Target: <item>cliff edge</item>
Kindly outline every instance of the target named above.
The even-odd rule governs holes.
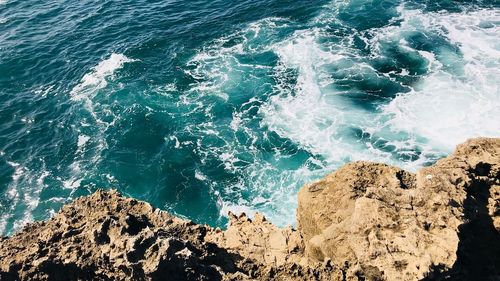
[[[267,280],[500,280],[500,139],[476,138],[458,146],[453,154],[413,174],[395,167],[367,162],[353,162],[320,180],[302,188],[298,195],[297,229],[276,227],[258,213],[252,220],[243,214],[238,216],[230,214],[230,227],[224,231],[175,217],[146,203],[122,196],[116,191],[98,191],[87,197],[80,198],[65,206],[50,221],[31,223],[14,236],[0,238],[0,280]]]

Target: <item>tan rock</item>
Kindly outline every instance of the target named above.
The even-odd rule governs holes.
[[[418,280],[436,275],[436,271],[465,276],[471,273],[456,267],[466,255],[459,251],[464,245],[461,231],[483,215],[492,215],[478,226],[487,229],[494,224],[488,225],[488,219],[496,222],[498,227],[498,187],[500,162],[500,140],[480,138],[470,141],[458,147],[454,154],[437,162],[434,166],[421,169],[416,175],[387,165],[364,162],[351,163],[319,181],[306,186],[299,192],[299,204],[297,212],[298,227],[304,239],[307,256],[315,260],[321,261],[327,258],[340,266],[345,265],[348,277],[364,276],[370,279],[405,280]],[[489,237],[489,243],[494,243],[490,254],[499,254],[500,239],[497,232],[490,229],[485,236]],[[493,274],[498,274],[499,258],[493,256],[485,260]],[[475,196],[483,196],[482,200]],[[492,196],[488,192],[494,191]]]

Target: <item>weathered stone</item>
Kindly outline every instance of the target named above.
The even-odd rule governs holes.
[[[363,276],[368,279],[417,280],[439,274],[464,277],[481,276],[491,278],[500,274],[500,237],[494,226],[498,227],[498,188],[500,165],[500,139],[479,138],[459,146],[454,154],[437,162],[434,166],[424,168],[414,174],[387,165],[364,162],[350,163],[319,181],[306,186],[299,192],[298,227],[304,239],[307,256],[314,260],[330,259],[339,266],[346,264],[347,278]],[[481,242],[484,248],[480,255],[461,251],[472,247],[468,239],[474,240],[479,234],[486,239]],[[470,229],[475,224],[480,230]]]

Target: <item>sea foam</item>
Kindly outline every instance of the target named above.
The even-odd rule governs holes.
[[[259,21],[238,32],[222,38],[207,46],[189,62],[186,73],[198,81],[183,101],[187,104],[199,104],[196,108],[206,111],[209,118],[211,105],[202,102],[199,96],[210,95],[222,97],[225,103],[231,100],[234,85],[241,81],[245,83],[262,73],[272,77],[274,84],[268,98],[263,101],[256,95],[233,113],[231,123],[218,125],[212,121],[196,126],[202,132],[231,130],[238,134],[243,134],[250,140],[245,144],[216,133],[226,144],[220,148],[212,148],[202,154],[220,157],[225,169],[240,176],[238,182],[227,186],[218,197],[221,215],[228,211],[263,212],[274,222],[280,225],[289,223],[294,211],[296,190],[305,182],[316,179],[349,161],[364,160],[388,163],[412,170],[433,162],[448,153],[458,143],[476,135],[499,136],[500,129],[498,81],[499,74],[498,35],[499,10],[482,10],[471,13],[425,12],[409,9],[402,5],[396,11],[400,14],[387,25],[356,31],[338,19],[339,3],[335,2],[325,8],[319,16],[311,21],[308,28],[301,28],[282,39],[274,34],[285,34],[294,23],[286,19],[272,18]],[[289,140],[311,155],[298,167],[289,169],[290,157],[278,148],[273,152],[272,161],[263,158],[255,144],[268,138],[274,132],[285,140]],[[339,87],[345,83],[357,82],[356,86],[365,83],[392,83],[403,90],[393,97],[381,90],[372,94],[375,101],[372,107],[359,106],[351,99],[361,92],[354,87]],[[386,52],[394,47],[422,65],[419,75],[412,65],[387,72],[380,71],[373,63],[378,60],[395,60]],[[412,46],[413,35],[432,33],[447,41],[449,48],[423,49]],[[263,66],[255,61],[242,63],[241,58],[247,56],[252,58],[271,52],[277,55],[278,63],[262,72]],[[266,128],[263,135],[252,127],[255,117],[248,114],[258,107],[259,129]],[[253,155],[249,165],[239,165],[243,153]],[[345,36],[341,38],[332,35],[331,25],[344,32]],[[370,92],[364,92],[364,99],[370,99]],[[358,47],[359,41],[367,46],[363,49]],[[264,78],[255,83],[265,84]],[[207,176],[204,181],[211,182]]]
[[[384,113],[390,116],[389,124],[393,129],[413,132],[428,139],[433,145],[441,147],[448,152],[456,145],[471,137],[482,136],[498,137],[500,133],[500,80],[500,45],[497,38],[500,33],[500,10],[482,10],[463,14],[447,14],[435,13],[431,14],[411,13],[412,19],[419,18],[428,28],[437,32],[441,32],[454,44],[459,47],[462,55],[461,65],[464,73],[454,74],[445,71],[442,64],[436,64],[429,74],[417,84],[412,92],[400,95],[384,108]]]
[[[125,63],[136,61],[129,58],[122,54],[112,53],[109,58],[102,61],[96,66],[88,73],[84,75],[79,84],[72,89],[70,93],[72,100],[82,100],[87,98],[98,90],[106,87],[108,83],[107,78],[113,75],[115,71],[123,67]]]

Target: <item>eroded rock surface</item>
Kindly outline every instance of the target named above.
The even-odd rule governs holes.
[[[237,217],[232,215],[232,225],[227,231],[223,231],[181,219],[154,208],[147,203],[123,197],[117,191],[104,191],[100,190],[88,197],[83,197],[63,207],[61,211],[47,222],[40,222],[28,225],[19,233],[9,238],[0,238],[0,280],[268,280],[272,279],[287,280],[341,280],[341,271],[326,263],[302,263],[297,262],[303,257],[303,247],[298,232],[290,228],[280,229],[265,220],[260,214],[252,221],[244,215]]]
[[[304,244],[299,232],[290,227],[284,228],[279,228],[268,221],[260,214],[256,214],[253,220],[249,218],[244,214],[237,216],[230,213],[230,227],[225,231],[219,231],[208,233],[206,240],[216,244],[230,252],[239,254],[252,262],[254,268],[250,271],[249,278],[261,280],[330,280],[334,281],[343,279],[343,273],[339,268],[334,266],[331,262],[315,261],[308,260],[304,254]]]
[[[349,279],[359,277],[377,280],[417,280],[425,278],[439,278],[447,276],[464,279],[477,278],[496,280],[500,277],[500,240],[498,224],[499,218],[500,140],[482,138],[469,141],[459,146],[453,155],[439,161],[431,167],[423,168],[416,175],[381,163],[353,162],[321,180],[304,187],[299,193],[299,204],[297,212],[298,228],[304,239],[307,256],[316,261],[331,259],[334,264],[343,265]]]
[[[152,207],[146,203],[122,197],[116,192],[99,191],[90,196],[81,198],[66,206],[48,222],[36,223],[28,226],[21,232],[10,238],[1,240],[0,253],[0,267],[2,279],[51,279],[55,280],[94,279],[142,279],[146,278],[159,279],[168,275],[173,280],[193,279],[202,280],[220,279],[222,271],[232,272],[236,269],[234,263],[224,251],[216,246],[203,242],[208,228],[175,217]]]
[[[460,145],[454,154],[415,174],[382,164],[363,162],[350,163],[319,181],[305,186],[299,193],[299,204],[297,212],[298,230],[277,227],[258,214],[252,219],[243,214],[238,216],[230,214],[230,227],[224,231],[181,219],[154,208],[147,203],[123,197],[115,191],[98,191],[90,196],[81,198],[65,206],[49,221],[30,224],[14,236],[0,238],[0,280],[418,280],[422,279],[437,280],[449,278],[456,280],[500,280],[500,139],[478,138]]]

